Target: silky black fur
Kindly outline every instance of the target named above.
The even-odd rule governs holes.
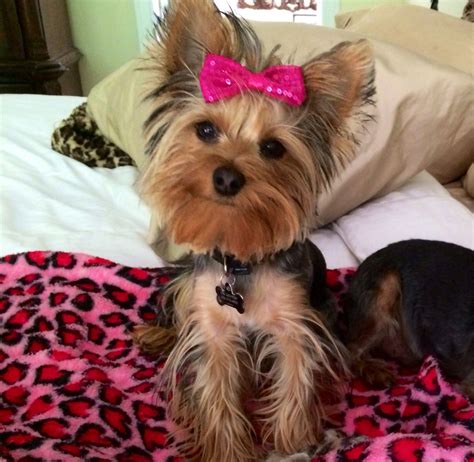
[[[378,310],[376,301],[381,284],[388,275],[396,275],[399,279],[401,297],[399,302],[395,302],[396,309],[393,315],[394,321],[398,326],[399,339],[403,344],[396,350],[410,357],[398,357],[392,358],[407,363],[420,361],[425,355],[432,355],[437,358],[445,374],[450,378],[474,384],[474,252],[464,247],[439,241],[417,240],[407,240],[390,245],[367,258],[360,266],[350,286],[350,302],[344,314],[347,331],[345,342],[353,347],[363,338],[369,344],[371,335],[376,335],[377,324],[374,319],[372,310]],[[398,339],[381,336],[381,342],[374,349],[394,352],[392,343]]]

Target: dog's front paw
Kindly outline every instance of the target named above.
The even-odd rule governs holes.
[[[177,330],[173,327],[167,328],[156,325],[138,325],[134,327],[132,334],[134,341],[139,347],[145,353],[155,357],[169,353],[176,343],[177,337]]]
[[[361,359],[358,359],[354,362],[353,369],[356,375],[363,379],[363,381],[368,385],[380,389],[388,388],[390,386],[395,382],[395,375],[393,371],[385,361],[374,358],[365,358]]]

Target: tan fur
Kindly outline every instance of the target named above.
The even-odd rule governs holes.
[[[386,344],[389,339],[395,341],[400,330],[399,317],[401,299],[400,280],[398,273],[390,272],[382,277],[374,294],[370,310],[371,322],[366,331],[361,334],[361,338],[356,342],[358,355],[363,355],[375,346]]]
[[[134,328],[133,336],[135,341],[140,347],[142,351],[152,356],[158,356],[167,354],[172,350],[176,343],[177,339],[177,332],[175,328],[165,328],[158,325],[139,325]]]
[[[225,46],[227,33],[224,23],[220,20],[220,16],[212,2],[200,0],[189,0],[183,1],[171,0],[169,8],[170,27],[163,46],[167,51],[165,64],[166,68],[169,72],[174,72],[182,68],[187,65],[186,61],[183,57],[183,49],[185,49],[189,58],[194,59],[192,38],[199,36],[202,45],[207,49],[215,53],[219,53],[225,51],[231,45]],[[200,14],[195,15],[196,10],[200,10]]]
[[[372,52],[368,42],[363,40],[355,43],[346,43],[336,47],[328,53],[322,55],[304,66],[305,79],[307,86],[316,92],[324,94],[333,99],[335,105],[334,114],[340,124],[348,117],[359,99],[361,87],[367,79],[367,73],[371,73]]]
[[[370,44],[365,39],[354,43],[345,42],[338,45],[328,52],[310,61],[303,66],[306,85],[312,90],[308,104],[312,111],[328,111],[326,122],[336,129],[331,139],[332,153],[337,159],[340,168],[346,165],[352,159],[359,137],[364,126],[361,122],[365,119],[373,117],[373,109],[363,99],[367,94],[373,75],[373,54]]]
[[[253,427],[244,409],[244,397],[249,386],[257,388],[261,386],[259,410],[253,419],[263,423],[263,439],[281,452],[289,453],[318,442],[321,435],[324,410],[319,394],[334,388],[344,374],[344,359],[331,335],[326,329],[314,310],[309,308],[306,294],[291,276],[283,275],[272,269],[263,267],[258,270],[250,290],[245,294],[246,311],[242,316],[230,308],[218,306],[212,288],[219,283],[221,274],[213,271],[206,272],[194,279],[192,299],[186,296],[177,296],[178,341],[166,362],[164,370],[173,396],[171,411],[174,419],[190,433],[184,446],[190,458],[192,449],[197,449],[197,461],[256,461]],[[254,332],[256,340],[253,350],[248,350],[245,333],[248,329]],[[268,360],[272,365],[267,372],[263,366]],[[176,381],[178,375],[185,386]]]
[[[390,320],[398,317],[397,314],[400,310],[401,295],[400,278],[399,273],[391,272],[385,275],[379,285],[378,292],[374,302],[377,312],[376,316],[384,318],[383,325],[388,325]]]
[[[293,107],[253,91],[248,91],[214,104],[204,103],[199,85],[199,74],[206,53],[222,54],[243,64],[254,73],[281,61],[274,51],[265,56],[260,43],[247,24],[219,14],[210,0],[171,0],[168,14],[157,31],[159,38],[150,52],[156,65],[157,88],[149,93],[153,108],[145,127],[149,162],[138,183],[141,195],[151,210],[155,227],[151,237],[158,248],[168,254],[168,240],[184,245],[195,254],[208,254],[217,249],[244,261],[251,260],[260,263],[245,283],[245,314],[217,305],[215,288],[219,283],[222,269],[200,268],[179,278],[165,295],[174,305],[173,329],[163,330],[156,326],[136,329],[135,338],[146,351],[156,353],[173,345],[163,372],[172,397],[170,409],[173,418],[186,433],[183,449],[188,460],[208,462],[251,462],[260,458],[255,446],[253,420],[263,427],[264,451],[270,446],[283,453],[291,453],[319,441],[325,412],[320,395],[334,389],[346,372],[344,355],[316,311],[310,309],[307,290],[296,277],[280,272],[268,262],[271,256],[306,238],[316,222],[318,197],[338,172],[354,155],[359,127],[366,116],[363,107],[372,103],[373,65],[367,43],[343,44],[302,66],[308,98],[301,107]],[[212,175],[219,167],[230,167],[246,178],[243,187],[234,196],[220,195],[215,188]],[[267,158],[260,151],[260,144],[269,139],[276,139],[286,150],[281,158]],[[199,138],[195,125],[208,120],[216,127],[220,136],[210,142]],[[258,409],[251,417],[243,405],[248,394],[258,397]]]
[[[249,313],[258,330],[258,335],[265,339],[260,342],[255,371],[260,371],[260,365],[269,357],[274,357],[274,363],[267,377],[271,383],[262,401],[262,407],[259,412],[264,424],[264,438],[272,442],[277,451],[291,453],[317,442],[321,436],[324,409],[318,393],[327,390],[330,383],[337,383],[341,376],[342,355],[338,357],[337,346],[316,312],[308,306],[307,295],[299,284],[290,277],[279,274],[273,271],[261,271],[257,277],[255,291],[249,298],[251,304]],[[314,332],[320,329],[319,335]]]
[[[172,415],[180,425],[189,431],[189,436],[183,447],[189,458],[193,459],[193,450],[197,450],[196,460],[215,462],[227,460],[244,461],[254,460],[252,428],[242,409],[242,396],[244,392],[240,359],[246,355],[245,338],[241,335],[237,312],[224,309],[218,305],[211,289],[219,283],[219,274],[205,274],[195,281],[192,301],[191,305],[176,305],[176,311],[180,320],[178,342],[166,363],[164,372],[169,378],[173,395],[171,406]],[[181,386],[175,381],[178,374],[186,386]]]
[[[387,386],[393,383],[395,377],[393,371],[388,367],[386,362],[376,358],[370,357],[374,350],[382,351],[389,356],[399,357],[401,347],[402,349],[401,334],[401,299],[400,276],[395,272],[389,272],[382,277],[374,294],[371,307],[368,311],[372,320],[367,324],[367,328],[348,346],[354,356],[353,369],[356,374],[366,380],[368,384],[376,386]],[[406,357],[410,356],[407,351]]]
[[[159,162],[152,162],[140,181],[140,188],[143,196],[153,209],[162,210],[162,216],[167,234],[178,244],[187,244],[198,253],[217,247],[244,260],[254,257],[260,258],[264,255],[275,250],[288,248],[293,242],[305,236],[313,226],[314,214],[304,215],[303,210],[316,210],[317,190],[323,187],[317,183],[312,155],[301,142],[292,126],[287,126],[289,116],[279,104],[265,98],[246,95],[240,98],[230,100],[219,106],[207,105],[202,101],[193,101],[195,107],[179,120],[181,128],[179,139],[170,140],[170,146],[166,135],[161,145],[167,154],[161,157]],[[247,181],[243,190],[234,198],[220,198],[213,189],[212,176],[215,169],[223,165],[233,165],[243,173]],[[194,125],[201,120],[211,120],[222,130],[223,138],[218,147],[199,143],[194,132]],[[258,155],[258,145],[261,139],[277,137],[286,143],[288,151],[282,160],[267,160]]]
[[[182,307],[179,311],[173,308],[173,313],[177,318],[176,323],[169,327],[163,327],[159,325],[140,325],[135,327],[133,333],[134,340],[140,347],[146,353],[156,357],[170,353],[177,343],[178,331],[177,327],[183,323],[191,307],[191,302],[193,294],[193,278],[186,274],[184,274],[175,278],[166,288],[163,298],[163,306],[169,304]]]
[[[307,115],[265,97],[249,93],[215,105],[209,105],[199,98],[189,97],[187,112],[174,121],[172,113],[164,116],[173,127],[161,140],[159,152],[155,153],[139,182],[140,192],[156,215],[160,215],[160,223],[166,236],[177,244],[185,244],[197,254],[217,247],[244,260],[254,257],[258,259],[269,252],[288,248],[294,241],[304,239],[315,224],[317,194],[327,186],[315,164],[314,155],[303,142],[297,125]],[[212,187],[212,173],[218,166],[233,165],[243,173],[247,180],[246,186],[237,197],[224,199],[217,196]],[[223,134],[218,147],[204,144],[195,137],[195,124],[204,120],[211,120]],[[285,144],[287,152],[282,160],[268,160],[259,156],[259,142],[268,138],[276,138]],[[347,162],[354,148],[355,137],[335,136],[332,141],[340,166]],[[348,94],[338,95],[341,101],[347,96],[354,97],[353,92],[361,87],[354,84]],[[314,91],[327,90],[322,82],[316,81]],[[335,128],[342,123],[343,117],[338,116],[333,122]],[[349,103],[340,108],[344,115]]]
[[[150,160],[139,182],[139,191],[152,210],[152,215],[163,237],[188,248],[196,253],[205,253],[217,247],[223,252],[231,253],[241,260],[260,259],[266,254],[286,249],[295,241],[304,239],[315,225],[317,217],[316,203],[319,194],[341,167],[353,157],[362,116],[365,98],[370,99],[370,83],[373,76],[373,60],[368,42],[345,43],[302,66],[308,96],[304,106],[297,108],[284,104],[259,93],[247,92],[215,104],[206,104],[199,91],[198,76],[206,51],[239,58],[251,68],[260,68],[277,59],[271,54],[265,58],[254,42],[238,44],[229,21],[221,17],[210,1],[178,0],[172,3],[166,29],[156,47],[155,58],[159,69],[158,78],[189,73],[186,85],[182,90],[176,82],[169,94],[161,93],[155,98],[156,110],[160,111],[160,127],[167,127],[155,146],[156,129],[151,122],[146,128]],[[222,166],[234,166],[246,177],[246,184],[238,196],[222,198],[213,190],[212,175],[215,169]],[[267,138],[277,138],[288,150],[282,159],[265,159],[259,153],[259,144]],[[208,145],[197,138],[195,124],[207,120],[211,121],[221,134],[217,143]],[[167,252],[165,242],[159,242],[160,248]],[[316,143],[310,136],[320,139]]]

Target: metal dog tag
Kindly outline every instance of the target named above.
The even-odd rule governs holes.
[[[244,313],[244,299],[239,293],[235,293],[231,284],[227,282],[225,284],[216,287],[217,301],[221,306],[226,305],[236,309],[240,314]]]

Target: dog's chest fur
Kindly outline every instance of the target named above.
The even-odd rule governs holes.
[[[303,242],[296,243],[290,248],[252,267],[250,274],[235,276],[234,291],[244,298],[244,312],[240,313],[233,307],[219,304],[217,300],[216,288],[227,281],[224,271],[224,266],[209,256],[196,256],[191,265],[175,287],[175,310],[178,330],[184,323],[195,322],[201,324],[204,330],[213,335],[231,326],[241,334],[246,331],[260,330],[272,335],[284,334],[293,324],[304,323],[316,316],[320,325],[320,308],[325,304],[326,296],[325,280],[326,266],[321,252],[308,240]]]
[[[278,329],[284,329],[283,319],[294,316],[303,308],[308,307],[308,294],[304,287],[297,283],[293,275],[283,273],[270,265],[262,265],[255,268],[250,276],[237,276],[235,291],[241,294],[244,300],[244,306],[245,312],[241,314],[235,309],[226,305],[222,306],[217,303],[215,288],[220,285],[223,274],[222,265],[216,264],[207,268],[195,275],[190,306],[190,311],[199,316],[202,321],[209,323],[209,327],[218,335],[220,326],[225,326],[231,323],[240,328],[253,328],[271,327]]]

